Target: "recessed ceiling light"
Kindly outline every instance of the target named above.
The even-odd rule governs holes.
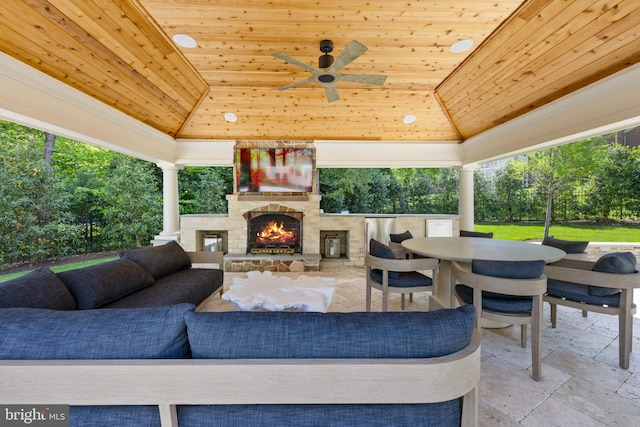
[[[465,40],[460,40],[454,43],[450,46],[450,51],[453,53],[460,53],[466,51],[472,47],[473,45],[473,41],[468,39],[463,39]]]
[[[182,47],[189,48],[194,48],[198,45],[195,39],[187,35],[183,34],[175,34],[173,37],[173,41],[177,44]]]
[[[416,116],[411,114],[404,117],[403,122],[405,124],[411,124],[415,122],[416,120]]]
[[[234,113],[228,112],[224,114],[224,116],[225,120],[231,123],[235,122],[237,121],[237,117]]]

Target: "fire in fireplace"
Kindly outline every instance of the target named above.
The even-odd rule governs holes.
[[[248,220],[248,238],[247,251],[251,253],[271,254],[280,253],[288,254],[301,253],[302,246],[301,238],[302,212],[296,212],[289,214],[257,212],[251,211]]]

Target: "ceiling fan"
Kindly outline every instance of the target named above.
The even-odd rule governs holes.
[[[335,60],[333,56],[328,54],[333,51],[333,42],[330,40],[322,40],[320,43],[320,51],[325,54],[319,57],[319,64],[318,68],[312,67],[296,59],[281,53],[275,53],[271,55],[275,57],[297,66],[307,71],[311,74],[310,78],[283,86],[276,88],[281,91],[310,83],[318,82],[323,84],[328,102],[332,102],[338,100],[339,96],[334,83],[342,81],[381,86],[385,83],[387,75],[365,74],[340,74],[340,70],[366,52],[369,49],[361,43],[355,40],[351,41]]]

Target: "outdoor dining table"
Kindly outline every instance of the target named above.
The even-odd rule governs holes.
[[[452,276],[451,261],[456,261],[460,263],[470,263],[474,259],[514,261],[524,261],[543,260],[548,263],[557,261],[565,257],[566,253],[560,249],[535,243],[473,237],[425,237],[408,239],[402,242],[402,246],[407,250],[415,254],[439,259],[441,261],[438,275],[434,282],[434,290],[429,300],[429,310],[457,307],[454,288],[455,283]]]

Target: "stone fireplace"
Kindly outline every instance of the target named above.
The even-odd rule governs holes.
[[[302,224],[303,212],[283,212],[285,213],[276,212],[250,211],[245,214],[248,223],[247,230],[247,253],[256,254],[287,254],[302,253]]]

